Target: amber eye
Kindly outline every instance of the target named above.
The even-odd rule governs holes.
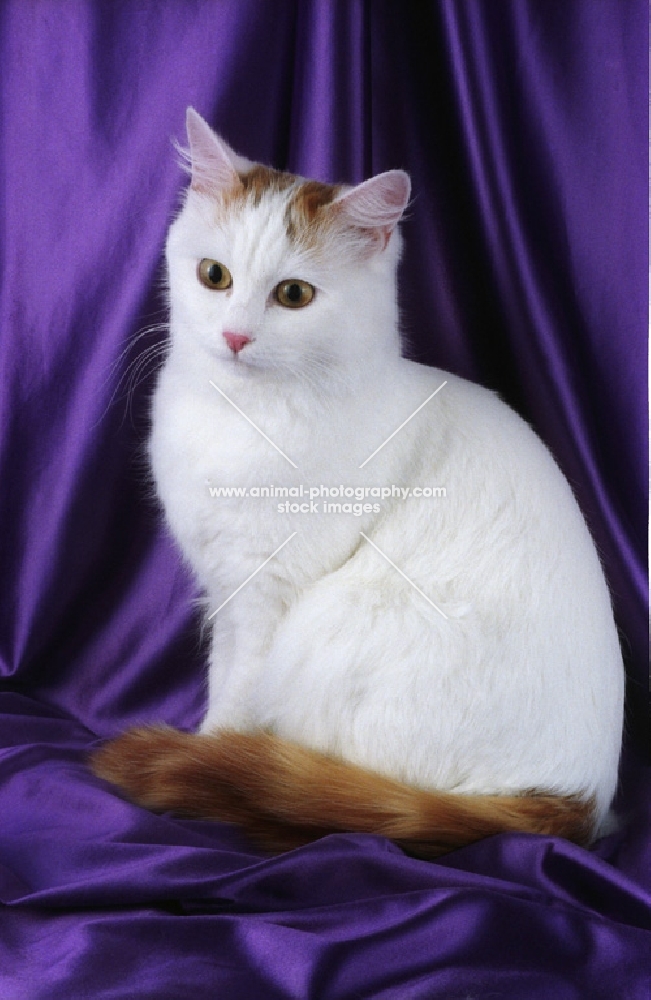
[[[224,290],[229,288],[232,284],[232,277],[230,272],[226,266],[214,260],[205,258],[200,261],[198,269],[198,277],[202,284],[207,288],[213,290]]]
[[[275,294],[276,300],[283,306],[290,308],[300,308],[309,304],[314,297],[315,293],[314,287],[308,283],[297,279],[289,279],[282,282],[276,287]]]

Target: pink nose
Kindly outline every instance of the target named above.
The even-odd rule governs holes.
[[[247,335],[234,333],[229,331],[224,331],[223,336],[231,350],[236,354],[240,352],[244,346],[250,342],[251,338]]]

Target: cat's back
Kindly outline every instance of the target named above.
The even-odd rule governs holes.
[[[417,579],[438,581],[454,603],[465,604],[472,593],[475,607],[483,606],[496,618],[513,616],[512,631],[536,629],[540,643],[552,649],[560,634],[563,661],[577,653],[583,660],[592,657],[596,670],[615,676],[621,669],[621,657],[608,589],[594,542],[571,486],[548,449],[531,427],[493,392],[461,378],[405,361],[401,372],[404,393],[422,401],[442,385],[420,413],[396,435],[396,442],[412,459],[402,462],[410,470],[409,499],[395,504],[390,517],[379,523],[374,537],[378,545],[392,545],[398,537],[402,568]]]

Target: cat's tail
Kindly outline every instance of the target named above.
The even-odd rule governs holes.
[[[152,810],[176,812],[191,817],[219,819],[240,824],[261,847],[273,853],[285,851],[333,832],[356,832],[387,836],[417,857],[430,858],[493,834],[517,831],[560,836],[583,845],[591,840],[594,823],[594,802],[580,797],[531,792],[514,795],[470,795],[421,790],[263,732],[243,733],[223,729],[211,735],[190,735],[163,726],[132,729],[93,753],[90,764],[95,774],[119,786],[130,799]]]

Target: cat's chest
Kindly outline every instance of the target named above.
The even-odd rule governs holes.
[[[155,402],[154,414],[149,448],[152,468],[162,498],[167,505],[175,499],[190,505],[195,510],[206,503],[211,488],[251,487],[261,476],[266,479],[279,465],[279,460],[291,470],[292,466],[284,462],[280,455],[246,419],[226,404],[178,395],[173,397],[163,392]]]
[[[151,466],[169,526],[205,586],[210,587],[218,579],[242,576],[242,558],[250,559],[253,568],[297,532],[307,548],[298,575],[307,579],[318,576],[324,566],[342,559],[357,539],[359,529],[368,526],[353,515],[334,520],[328,500],[355,502],[341,491],[354,491],[373,480],[374,473],[358,468],[370,450],[365,441],[360,444],[350,432],[351,415],[340,412],[327,421],[294,414],[287,408],[272,405],[269,418],[223,401],[164,391],[155,401],[150,448]]]
[[[303,559],[303,571],[307,576],[341,561],[378,518],[387,518],[399,502],[395,490],[416,484],[431,449],[431,436],[418,435],[416,420],[407,420],[418,403],[396,392],[371,389],[342,396],[326,405],[298,405],[290,397],[237,394],[232,388],[202,392],[178,379],[172,371],[163,374],[154,401],[150,456],[158,493],[174,536],[204,582],[213,578],[218,564],[222,571],[231,551],[234,566],[245,550],[258,560],[283,544],[293,533],[301,536],[312,557]]]
[[[154,402],[150,454],[155,478],[171,488],[175,485],[185,491],[225,487],[243,490],[273,485],[290,489],[295,487],[342,486],[352,488],[374,482],[387,464],[396,472],[396,454],[391,448],[374,458],[367,468],[369,457],[395,427],[398,417],[390,412],[386,399],[373,402],[346,399],[326,408],[297,406],[279,397],[256,400],[216,389],[201,394],[183,390],[171,379],[161,381]]]
[[[357,447],[342,431],[339,421],[330,419],[327,424],[302,416],[299,421],[288,412],[275,412],[270,416],[258,412],[251,413],[219,399],[215,402],[176,398],[159,407],[153,423],[150,450],[154,472],[157,478],[183,480],[188,488],[203,484],[213,487],[253,488],[275,483],[289,487],[329,475],[350,477],[359,465],[363,447]]]

